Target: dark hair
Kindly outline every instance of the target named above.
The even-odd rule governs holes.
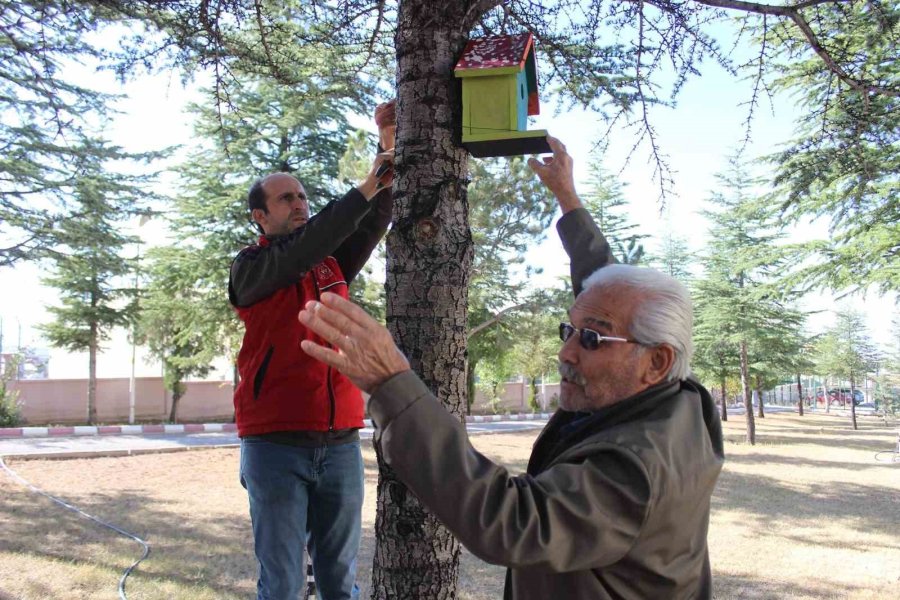
[[[260,234],[264,234],[265,232],[261,225],[253,220],[252,213],[253,209],[261,209],[264,213],[268,214],[266,203],[266,195],[263,186],[264,177],[255,181],[251,186],[248,193],[248,207],[251,212],[251,223],[256,227]]]
[[[248,207],[251,212],[255,209],[261,209],[264,213],[268,213],[266,202],[266,195],[263,188],[264,177],[255,181],[250,188],[248,194]]]

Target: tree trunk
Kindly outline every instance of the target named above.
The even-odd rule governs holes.
[[[758,397],[758,418],[765,418],[764,408],[763,403],[764,405],[763,393],[761,381],[759,375],[755,376],[757,397]]]
[[[755,425],[752,402],[751,387],[749,377],[747,350],[747,345],[745,341],[741,341],[740,346],[740,372],[743,398],[745,407],[746,427],[746,439],[751,445],[755,445]]]
[[[87,425],[94,425],[97,419],[96,398],[96,388],[97,386],[96,375],[98,340],[97,324],[91,322],[90,329],[89,352],[89,367],[88,388],[87,411]]]
[[[827,380],[823,384],[822,390],[826,413],[830,413],[830,408],[831,402],[830,397],[827,390]]]
[[[798,410],[799,416],[804,416],[803,396],[802,389],[801,376],[798,372],[796,376],[797,377],[798,395]]]
[[[727,406],[726,387],[726,379],[723,375],[720,382],[721,389],[722,419],[723,422],[728,420]]]
[[[477,361],[473,361],[469,358],[466,358],[466,415],[471,415],[471,408],[476,398],[475,381],[475,370],[477,366]]]
[[[418,374],[449,411],[460,417],[466,402],[467,289],[474,250],[469,226],[466,191],[468,154],[459,145],[460,91],[451,71],[467,40],[462,24],[466,4],[450,2],[438,5],[422,0],[404,0],[400,5],[395,45],[397,60],[398,120],[394,193],[394,224],[387,240],[387,321],[390,331]],[[395,476],[378,452],[380,473],[377,490],[376,545],[372,577],[372,599],[457,599],[460,544],[418,501]]]
[[[185,389],[183,385],[177,382],[172,389],[172,404],[168,420],[173,424],[177,422],[177,410],[180,398],[182,397]]]
[[[858,427],[857,418],[855,406],[856,406],[854,395],[855,390],[854,377],[851,372],[850,381],[850,396],[851,414],[853,429],[857,431]]]

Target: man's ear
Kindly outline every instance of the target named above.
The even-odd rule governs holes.
[[[256,208],[251,211],[251,216],[254,222],[255,222],[261,226],[263,226],[266,220],[267,215],[266,212],[258,208]]]
[[[664,381],[673,367],[675,359],[675,350],[669,344],[661,344],[647,349],[645,367],[642,379],[645,384],[652,386]]]

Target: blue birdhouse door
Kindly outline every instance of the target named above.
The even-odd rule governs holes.
[[[526,71],[523,69],[517,73],[517,96],[516,100],[517,114],[517,127],[519,131],[525,131],[527,127],[528,99],[528,88]]]

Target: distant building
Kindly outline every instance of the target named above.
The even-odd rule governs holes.
[[[6,374],[11,365],[16,364],[16,370],[14,379],[23,380],[30,380],[47,379],[49,371],[50,354],[47,349],[23,348],[16,352],[4,352],[0,353],[0,373]]]

